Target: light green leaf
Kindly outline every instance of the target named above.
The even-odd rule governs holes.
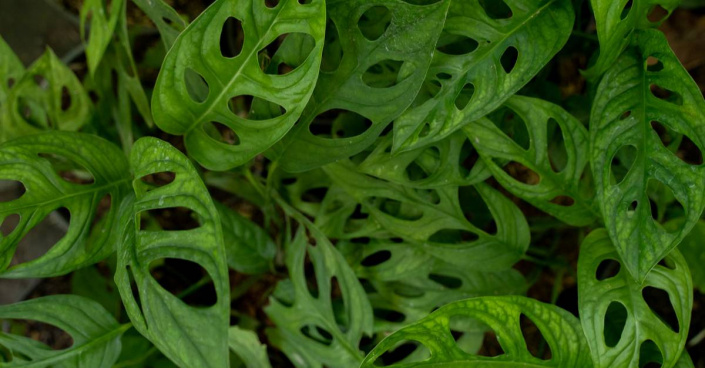
[[[228,339],[230,350],[240,357],[246,368],[271,368],[271,365],[267,356],[267,350],[265,345],[261,344],[258,337],[254,332],[242,329],[236,326],[234,326],[229,329],[229,339]]]
[[[19,224],[5,237],[0,240],[0,275],[7,278],[48,277],[61,275],[97,262],[112,253],[119,238],[117,226],[118,207],[130,190],[128,181],[129,173],[127,162],[121,151],[109,142],[95,136],[68,132],[47,132],[42,134],[16,139],[0,145],[0,178],[22,182],[26,191],[20,198],[7,202],[0,202],[0,220],[19,214]],[[54,211],[63,207],[71,214],[67,234],[60,240],[42,257],[7,269],[12,259],[18,244],[25,235]],[[111,207],[101,215],[102,219],[98,221],[97,214],[99,205],[109,195]],[[92,183],[81,184],[65,180],[70,175],[93,179]]]
[[[424,319],[394,333],[382,341],[365,359],[360,368],[376,367],[375,362],[381,355],[406,341],[418,342],[430,351],[430,356],[424,360],[407,364],[391,364],[386,367],[491,367],[506,368],[523,366],[540,367],[592,367],[589,355],[589,351],[578,320],[568,312],[552,305],[544,304],[532,299],[516,296],[475,298],[448,304]],[[494,357],[479,356],[462,350],[457,344],[450,331],[452,320],[456,319],[460,320],[473,319],[482,322],[495,332],[504,354]],[[520,315],[524,315],[534,322],[550,347],[552,358],[548,360],[543,360],[532,355],[527,349],[520,325]]]
[[[705,265],[705,220],[699,220],[688,235],[683,239],[678,248],[683,255],[691,271],[692,281],[694,285],[701,293],[705,293],[705,268],[702,266]],[[681,218],[670,221],[664,225],[668,229],[676,229],[682,226],[685,220]]]
[[[606,260],[617,261],[618,255],[613,246],[607,233],[603,228],[592,232],[581,244],[578,268],[578,291],[580,316],[596,368],[609,367],[640,367],[640,353],[647,345],[642,345],[647,341],[653,341],[661,352],[664,368],[673,367],[680,356],[687,338],[693,301],[692,284],[688,267],[682,255],[676,249],[666,257],[664,265],[657,265],[646,277],[643,283],[636,283],[627,272],[617,265],[617,275],[610,277],[611,273],[603,274],[603,269],[599,266]],[[678,326],[670,326],[650,308],[643,296],[643,290],[648,287],[653,287],[667,292],[669,301],[678,320]],[[617,321],[621,319],[623,328],[613,328]],[[626,311],[626,315],[619,316],[618,310]]]
[[[24,73],[25,69],[22,63],[2,37],[0,35],[0,112],[6,102],[11,89],[20,79]],[[0,128],[5,128],[4,122],[0,121]],[[0,129],[0,142],[3,141],[3,136]]]
[[[88,67],[91,73],[94,73],[99,65],[108,46],[112,40],[116,26],[121,17],[125,17],[125,12],[126,0],[114,0],[107,7],[104,0],[86,0],[83,4],[80,11],[80,22],[81,36],[86,44],[86,37],[85,30],[87,29],[86,24],[90,16],[89,38],[85,50]]]
[[[161,35],[162,41],[167,51],[172,47],[180,33],[186,28],[187,22],[170,6],[163,0],[132,0],[149,18],[156,26]]]
[[[148,136],[136,142],[131,153],[130,160],[134,176],[133,186],[136,194],[134,201],[125,201],[121,209],[121,228],[124,238],[118,252],[118,266],[115,277],[125,307],[137,330],[145,336],[169,358],[180,367],[224,368],[228,366],[227,345],[227,332],[229,317],[229,284],[220,218],[206,188],[189,160],[180,152],[165,142]],[[217,301],[214,305],[203,308],[196,308],[186,304],[159,285],[150,273],[150,263],[166,258],[174,258],[194,262],[204,268],[214,283]],[[140,220],[146,211],[176,207],[183,207],[196,212],[200,225],[196,229],[176,231],[153,231],[141,230]],[[175,174],[173,182],[160,187],[154,187],[142,182],[141,177],[161,172],[171,172]],[[139,296],[139,302],[133,295],[130,278],[135,280]]]
[[[271,156],[278,159],[283,169],[290,172],[303,172],[356,154],[373,144],[382,131],[413,102],[425,77],[434,51],[433,47],[441,31],[450,0],[443,0],[431,5],[420,6],[401,1],[387,0],[328,0],[327,5],[328,15],[332,22],[327,30],[328,48],[338,47],[342,57],[322,71],[311,101],[291,133],[271,152]],[[324,113],[337,113],[337,109],[346,110],[332,121]],[[363,34],[360,24],[373,23]],[[319,135],[311,131],[323,130]]]
[[[12,362],[0,363],[0,367],[7,368],[19,367],[46,368],[56,367],[69,368],[91,367],[100,368],[110,368],[119,357],[122,346],[120,339],[122,334],[130,328],[130,324],[120,326],[115,319],[97,303],[89,299],[73,295],[58,295],[44,297],[10,305],[0,306],[0,319],[28,319],[50,324],[63,330],[73,338],[72,346],[63,350],[55,350],[41,343],[26,337],[0,332],[0,345],[12,353],[13,357]]]
[[[681,0],[591,0],[600,47],[599,56],[596,63],[586,72],[586,76],[594,78],[602,75],[615,63],[621,54],[629,45],[636,29],[656,28],[677,8]],[[657,7],[667,11],[668,15],[662,16],[658,13],[651,14]],[[653,19],[655,15],[660,16]]]
[[[315,86],[321,59],[325,26],[324,0],[314,0],[309,4],[300,4],[298,0],[283,0],[274,8],[268,8],[264,1],[218,0],[185,30],[168,53],[155,87],[152,104],[155,121],[161,129],[171,134],[185,135],[185,144],[191,156],[202,165],[212,170],[226,170],[245,163],[268,148],[284,136],[298,119]],[[292,65],[296,69],[283,76],[262,67],[259,53],[285,33],[295,37],[313,37],[308,58],[300,65]],[[225,57],[220,50],[220,38],[225,22],[231,17],[241,20],[245,41],[239,54],[232,58]],[[236,140],[233,145],[223,141],[213,123],[222,124],[235,133]],[[238,115],[237,104],[230,99],[254,95],[250,110],[241,112],[247,116]],[[189,80],[205,80],[200,85],[202,89],[200,95],[193,85],[187,86]]]
[[[509,18],[492,18],[478,1],[453,1],[442,33],[437,45],[438,50],[428,73],[428,83],[440,84],[440,88],[432,97],[408,110],[394,122],[394,152],[401,152],[424,146],[448,136],[463,126],[484,116],[498,107],[534,77],[565,44],[571,32],[575,16],[570,0],[507,0],[506,5],[511,9]],[[517,58],[513,59],[513,51]]]
[[[588,162],[588,131],[570,114],[558,106],[538,99],[518,96],[514,96],[504,104],[515,114],[511,124],[526,124],[530,141],[529,149],[525,149],[501,130],[497,125],[488,119],[481,119],[468,125],[465,130],[485,163],[499,183],[507,190],[542,210],[571,225],[582,226],[593,222],[597,211],[593,212],[591,198],[580,189],[580,181]],[[501,167],[510,162],[517,162],[537,174],[539,179],[538,183],[524,183],[514,178]],[[552,200],[569,198],[573,201],[571,205],[556,203]],[[560,128],[556,132],[556,125]]]
[[[276,253],[276,245],[265,230],[241,215],[225,206],[215,203],[221,219],[223,234],[223,239],[229,267],[243,273],[252,274],[257,274],[266,272],[270,270],[273,259]]]
[[[705,197],[702,190],[705,185],[705,172],[701,163],[684,161],[663,145],[655,128],[657,123],[690,138],[700,152],[705,148],[705,102],[699,89],[669,48],[665,36],[656,30],[637,33],[634,37],[635,46],[627,50],[605,75],[597,91],[592,111],[590,124],[591,140],[591,167],[594,175],[598,202],[608,231],[626,268],[637,281],[642,281],[651,268],[677,245],[696,223],[705,205]],[[652,219],[647,190],[650,181],[660,182],[669,188],[684,210],[686,221],[679,229],[669,232]],[[654,69],[646,63],[649,57],[659,59]],[[621,176],[619,169],[620,164],[627,173]]]

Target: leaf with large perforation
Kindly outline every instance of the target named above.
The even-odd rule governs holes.
[[[639,29],[656,28],[677,8],[681,0],[591,0],[600,45],[599,56],[595,64],[585,72],[586,76],[592,78],[599,77],[607,71],[629,45],[635,30]]]
[[[401,152],[424,146],[448,136],[463,126],[484,116],[498,107],[508,98],[530,81],[563,46],[571,33],[574,17],[571,0],[495,0],[506,3],[502,12],[502,6],[489,7],[489,2],[453,1],[444,30],[436,46],[438,50],[428,73],[428,83],[438,86],[428,99],[418,103],[394,121],[394,152]]]
[[[234,0],[219,0],[212,5],[181,34],[167,55],[156,84],[152,104],[155,123],[163,130],[171,134],[183,135],[189,155],[205,167],[215,170],[226,170],[245,163],[281,139],[296,122],[310,97],[317,80],[324,40],[325,12],[323,0],[313,0],[307,4],[302,4],[297,0],[282,0],[273,8],[269,8],[264,1]],[[307,49],[308,57],[293,64],[268,62],[277,59],[275,48],[286,49],[285,44],[294,42]],[[243,44],[232,47],[221,47],[221,38],[239,29],[245,34]]]
[[[573,226],[584,226],[596,220],[598,210],[592,208],[591,194],[581,190],[580,181],[588,162],[588,132],[579,121],[557,105],[534,98],[515,96],[505,102],[506,107],[511,110],[508,121],[512,125],[525,124],[530,144],[527,149],[508,136],[499,126],[489,119],[481,119],[468,125],[465,130],[485,163],[499,183],[507,190],[542,210]],[[515,178],[503,168],[507,164],[517,163],[539,178],[532,178],[528,174]]]
[[[385,229],[395,235],[416,244],[440,259],[477,270],[492,271],[509,267],[519,260],[528,247],[530,236],[526,220],[519,209],[509,200],[484,182],[475,186],[459,187],[450,186],[432,189],[422,189],[410,188],[384,181],[358,172],[349,161],[328,165],[324,169],[334,182],[346,190]],[[493,235],[492,227],[497,230]]]
[[[278,160],[284,169],[291,172],[302,172],[359,153],[372,144],[393,119],[400,115],[414,100],[425,77],[434,52],[433,48],[442,28],[450,0],[443,0],[431,5],[420,6],[401,1],[384,0],[372,1],[365,0],[327,2],[328,15],[333,22],[329,24],[327,48],[339,50],[338,54],[332,51],[329,59],[325,59],[316,90],[299,122],[288,136],[281,141],[269,155]]]
[[[405,327],[386,338],[371,351],[360,368],[379,367],[376,363],[383,354],[406,342],[415,342],[426,348],[430,354],[418,357],[418,361],[387,365],[387,367],[494,367],[507,368],[521,366],[546,367],[566,367],[585,368],[592,367],[588,347],[579,322],[573,315],[555,306],[542,303],[532,299],[517,296],[475,298],[448,304],[417,323]],[[494,331],[504,354],[493,357],[480,356],[460,348],[451,332],[452,325],[458,321],[463,322],[468,320],[477,320],[485,324]],[[546,360],[535,356],[527,348],[527,342],[522,332],[521,320],[523,316],[535,324],[539,332],[544,338],[551,353],[551,358]]]
[[[13,217],[17,219],[16,223],[8,233],[3,232],[0,242],[0,275],[7,278],[47,277],[62,275],[101,260],[114,251],[119,235],[116,228],[117,208],[130,191],[128,164],[122,152],[111,143],[95,136],[68,132],[47,132],[41,134],[12,140],[0,145],[0,178],[21,183],[25,189],[23,195],[8,202],[0,202],[0,223]],[[65,235],[42,257],[10,267],[19,242],[43,221],[52,220],[53,212],[63,208],[70,214],[69,225]],[[110,208],[104,207],[108,203],[112,204]]]
[[[595,180],[596,196],[607,229],[627,270],[638,281],[643,280],[651,268],[677,246],[698,220],[705,204],[705,198],[702,189],[705,185],[705,174],[700,155],[705,146],[705,101],[697,86],[671,51],[663,34],[652,29],[634,36],[635,43],[612,67],[605,75],[597,91],[591,115],[590,127],[591,137],[591,166]],[[647,190],[652,180],[669,188],[684,211],[686,220],[680,228],[668,231],[653,219]],[[670,130],[683,135],[682,144],[690,142],[689,151],[697,153],[699,157],[678,156],[664,145],[658,131],[665,126]]]
[[[51,325],[63,330],[73,339],[71,347],[61,350],[55,350],[37,341],[27,337],[0,332],[0,345],[12,354],[11,361],[4,363],[0,356],[0,366],[5,368],[24,367],[47,368],[54,367],[77,368],[83,367],[110,368],[117,361],[122,348],[121,337],[131,324],[120,325],[101,305],[90,299],[73,295],[54,295],[0,307],[0,319],[5,320],[17,319],[37,321]]]
[[[581,244],[578,268],[578,292],[581,321],[590,346],[596,368],[611,367],[643,367],[645,363],[641,357],[656,354],[655,358],[665,368],[673,367],[681,355],[688,335],[693,299],[690,273],[683,257],[676,249],[649,273],[643,283],[637,283],[621,266],[609,236],[603,228],[592,232]]]
[[[0,142],[20,136],[32,134],[51,129],[57,130],[76,131],[89,121],[91,113],[91,102],[81,83],[76,76],[51,50],[47,49],[43,56],[32,64],[24,74],[22,78],[16,81],[4,105],[2,127],[0,131]]]
[[[286,264],[289,271],[290,279],[280,283],[279,288],[287,286],[290,292],[290,301],[271,297],[269,306],[265,308],[267,314],[277,327],[267,331],[270,341],[284,351],[297,367],[358,367],[363,358],[363,354],[358,347],[364,334],[372,334],[372,310],[363,288],[343,257],[324,235],[303,216],[296,213],[294,209],[284,206],[285,211],[299,221],[304,221],[298,231],[286,245]],[[312,267],[313,276],[307,276],[306,267]],[[313,237],[309,240],[306,229]],[[307,257],[312,262],[306,266]]]
[[[134,176],[133,186],[136,196],[133,201],[125,201],[120,210],[123,239],[118,251],[118,264],[115,280],[129,316],[136,329],[147,338],[172,361],[183,368],[200,367],[224,368],[229,366],[227,350],[229,311],[229,280],[220,217],[204,184],[190,161],[179,151],[163,141],[149,137],[137,140],[131,153],[130,161]],[[216,300],[211,305],[204,307],[187,304],[169,290],[165,289],[150,272],[152,264],[165,259],[174,259],[184,264],[194,264],[203,269],[206,279],[211,279]],[[184,231],[184,222],[179,225],[180,230],[151,230],[142,226],[142,220],[152,211],[175,211],[182,207],[193,212],[198,225]],[[172,173],[176,175],[171,182],[163,185],[146,183],[145,179],[163,173]],[[136,283],[137,295],[132,295],[131,278]]]
[[[104,0],[86,0],[83,4],[80,11],[80,22],[81,36],[84,42],[87,43],[85,51],[88,67],[91,73],[95,72],[103,57],[109,43],[112,41],[116,26],[121,17],[125,17],[126,5],[126,0],[114,0],[107,7]],[[87,42],[85,30],[89,30],[89,36]],[[86,23],[90,18],[90,27],[86,27]]]

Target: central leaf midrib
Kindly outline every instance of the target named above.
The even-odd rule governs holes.
[[[90,189],[69,194],[56,198],[46,201],[38,203],[32,203],[21,207],[17,207],[7,206],[10,209],[0,210],[0,214],[15,213],[15,212],[39,207],[44,207],[47,205],[59,202],[63,202],[68,199],[89,194],[94,194],[102,191],[106,189],[118,186],[121,184],[129,182],[132,179],[123,179],[121,180],[113,181],[108,184],[98,187],[91,187]]]

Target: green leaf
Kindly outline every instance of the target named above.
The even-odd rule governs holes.
[[[96,267],[89,267],[78,270],[71,275],[71,292],[76,295],[91,299],[99,303],[113,316],[119,316],[122,306],[119,293],[112,277],[114,267],[108,268],[111,274],[107,275]]]
[[[228,339],[230,350],[240,357],[246,368],[271,368],[271,365],[267,356],[267,351],[266,346],[260,343],[259,339],[255,333],[251,331],[241,329],[236,326],[229,328],[229,339]]]
[[[371,335],[372,325],[372,310],[363,288],[343,257],[320,231],[309,223],[304,222],[291,241],[286,243],[286,264],[289,271],[290,281],[286,281],[291,288],[292,300],[286,301],[271,298],[269,306],[264,310],[277,327],[267,331],[270,341],[282,350],[297,367],[358,367],[364,356],[358,347],[363,334]],[[305,260],[307,256],[311,260],[315,274],[314,278],[316,287],[312,290],[309,288],[305,270]],[[312,233],[314,245],[310,245],[304,226]],[[300,221],[305,217],[293,213],[294,209],[284,209]],[[336,285],[336,293],[342,296],[342,300],[333,298],[333,289]],[[338,306],[340,310],[338,319],[335,310]]]
[[[80,12],[80,26],[82,39],[86,42],[86,35],[85,33],[87,20],[90,18],[89,37],[85,50],[88,67],[91,73],[94,73],[99,65],[108,46],[112,40],[116,26],[121,17],[125,17],[125,8],[126,4],[125,0],[116,0],[111,2],[109,6],[106,5],[104,0],[88,0],[83,3]]]
[[[538,99],[519,96],[514,96],[504,104],[514,113],[511,125],[525,124],[529,135],[530,145],[527,150],[511,138],[489,119],[481,119],[468,125],[465,130],[485,163],[499,183],[510,192],[551,215],[573,226],[581,226],[589,224],[595,220],[590,194],[580,190],[580,181],[588,162],[588,132],[577,119],[558,106]],[[539,183],[526,183],[518,180],[503,170],[504,164],[509,162],[519,163],[538,175]],[[570,198],[573,203],[569,205],[556,203],[554,199]],[[556,125],[560,128],[556,132]]]
[[[163,0],[132,0],[149,18],[156,26],[161,35],[162,41],[167,51],[172,47],[180,33],[186,28],[187,22],[170,6]]]
[[[519,296],[475,298],[448,304],[417,323],[408,326],[394,333],[382,341],[365,359],[360,368],[376,367],[375,362],[384,353],[404,342],[411,341],[421,344],[430,351],[430,356],[424,360],[408,364],[391,364],[386,367],[497,367],[506,368],[522,366],[543,367],[592,367],[589,355],[589,351],[578,320],[568,312],[557,307]],[[479,356],[460,349],[451,333],[450,329],[454,320],[476,319],[485,324],[495,332],[504,354],[494,357]],[[520,315],[524,315],[534,322],[550,347],[552,358],[548,360],[543,360],[532,355],[527,349],[520,325]]]
[[[116,225],[119,205],[130,190],[128,182],[129,172],[127,162],[121,151],[109,142],[95,136],[69,132],[47,132],[42,134],[16,139],[0,145],[0,178],[22,182],[26,191],[20,198],[7,202],[0,202],[0,219],[4,220],[7,216],[19,215],[19,224],[8,234],[0,240],[0,274],[6,278],[48,277],[61,275],[97,262],[112,253],[119,238],[119,232]],[[54,211],[64,207],[71,214],[67,233],[43,257],[8,268],[21,239]],[[101,210],[102,219],[98,219],[98,208],[107,195],[112,205],[108,210]],[[78,183],[65,180],[72,177],[92,178],[93,182],[89,184],[86,180]]]
[[[316,0],[304,5],[295,0],[283,0],[274,8],[268,8],[263,1],[219,0],[211,6],[183,32],[169,52],[161,69],[153,97],[152,105],[155,121],[161,129],[171,134],[184,135],[185,143],[190,155],[203,166],[215,170],[226,170],[245,163],[268,148],[284,136],[298,119],[315,86],[321,59],[325,26],[324,0]],[[295,37],[312,37],[314,42],[309,55],[304,62],[286,75],[278,75],[262,68],[259,53],[285,33]],[[224,24],[231,16],[241,21],[246,41],[238,55],[232,58],[225,57],[220,50],[220,39]],[[222,124],[233,131],[237,139],[234,145],[223,141],[212,123]],[[254,96],[250,111],[238,111],[234,97]],[[201,80],[201,94],[192,86],[186,86],[189,79]]]
[[[5,104],[11,89],[20,79],[24,73],[25,69],[22,63],[2,37],[0,37],[0,111]],[[0,132],[0,142],[3,141],[1,130]],[[0,127],[5,128],[4,124],[0,121]]]
[[[16,137],[37,133],[49,129],[73,131],[80,129],[89,120],[91,113],[91,103],[81,83],[76,76],[51,50],[47,49],[43,56],[32,64],[21,79],[17,81],[11,90],[4,108],[0,142]]]
[[[478,270],[489,271],[510,267],[522,256],[528,247],[530,237],[526,220],[517,207],[510,201],[488,185],[483,183],[470,187],[444,187],[426,190],[419,190],[390,183],[359,173],[351,162],[331,164],[325,167],[326,172],[336,184],[344,188],[357,202],[361,204],[382,227],[397,236],[416,244],[434,256],[445,261]],[[474,199],[461,202],[466,206],[476,206],[465,210],[465,212],[478,212],[477,220],[484,220],[487,224],[494,219],[497,229],[496,234],[491,234],[469,221],[461,206],[460,197]],[[482,214],[479,210],[484,203],[490,211]]]
[[[444,138],[465,125],[484,116],[495,109],[532,79],[565,44],[571,32],[575,16],[570,0],[515,0],[505,2],[510,10],[510,17],[497,19],[476,2],[453,1],[451,6],[443,33],[438,41],[436,54],[428,74],[428,83],[440,84],[440,89],[430,98],[417,104],[406,112],[394,122],[394,152],[401,152],[421,147]],[[518,56],[514,61],[512,53]]]
[[[681,159],[663,145],[656,128],[657,123],[690,138],[700,152],[705,148],[705,102],[699,89],[669,48],[665,36],[656,30],[635,34],[635,45],[624,53],[605,75],[597,91],[592,111],[590,124],[591,140],[591,163],[596,185],[596,198],[608,231],[626,268],[637,281],[642,281],[651,268],[677,245],[696,223],[705,205],[705,197],[702,190],[705,186],[703,166],[698,163]],[[669,233],[659,224],[652,220],[647,188],[650,181],[659,182],[669,187],[676,199],[684,209],[686,221],[681,227]],[[649,57],[659,59],[655,69],[646,64]]]
[[[332,22],[326,33],[331,39],[327,44],[329,48],[339,47],[342,56],[337,63],[322,71],[311,101],[291,133],[271,152],[271,156],[278,159],[283,169],[290,172],[303,172],[356,154],[373,144],[382,131],[413,102],[425,77],[434,51],[433,47],[441,31],[450,0],[443,0],[431,5],[419,6],[400,1],[379,1],[357,0],[352,1],[330,0],[326,3],[328,15]],[[379,27],[369,31],[364,27],[366,34],[361,31],[360,25],[367,22]],[[332,123],[325,113],[337,113],[338,109],[343,110]],[[374,22],[377,15],[384,16],[379,24]],[[382,82],[376,78],[384,78]]]
[[[599,56],[595,65],[585,72],[587,77],[599,77],[612,67],[622,53],[629,45],[636,30],[654,28],[658,27],[678,6],[682,0],[591,0],[600,47]],[[658,7],[667,11],[668,15],[662,16],[657,12],[650,14]]]
[[[694,285],[701,293],[705,293],[705,270],[702,266],[705,262],[705,251],[703,251],[703,239],[705,239],[705,221],[699,220],[688,235],[683,239],[678,248],[684,257],[691,271],[692,281]],[[676,229],[682,226],[685,220],[681,218],[670,221],[664,225],[668,229]]]
[[[223,239],[227,256],[228,266],[242,273],[253,274],[257,274],[264,273],[270,270],[272,262],[276,253],[276,245],[265,230],[246,218],[234,211],[222,205],[216,204],[221,220],[223,232]]]
[[[57,295],[44,297],[10,305],[0,306],[0,319],[28,319],[50,324],[63,330],[73,338],[72,346],[63,350],[54,350],[43,344],[26,337],[0,332],[0,345],[11,352],[13,357],[12,361],[7,363],[0,362],[0,367],[6,368],[19,367],[47,368],[54,367],[76,368],[83,367],[110,368],[119,357],[122,346],[120,337],[131,325],[119,325],[115,319],[97,303],[89,299],[73,295]]]
[[[133,185],[136,195],[135,201],[125,201],[121,209],[121,227],[124,239],[118,251],[118,266],[115,277],[123,302],[136,329],[146,337],[177,365],[184,368],[199,367],[224,368],[228,366],[227,355],[227,332],[229,317],[229,281],[220,218],[207,190],[190,161],[180,152],[165,142],[148,136],[136,142],[131,153],[130,160],[135,179]],[[204,268],[214,283],[217,301],[214,305],[204,308],[197,308],[186,304],[177,297],[161,287],[150,273],[150,263],[165,258],[174,258],[193,262]],[[186,208],[196,213],[201,226],[194,229],[177,231],[155,231],[141,230],[140,220],[146,211],[177,207]],[[141,180],[145,176],[162,172],[175,173],[174,181],[161,187],[150,186]],[[136,282],[139,300],[132,293],[130,278]]]
[[[581,321],[592,352],[595,367],[640,367],[640,354],[648,344],[643,345],[647,341],[653,341],[661,352],[664,368],[673,367],[680,356],[687,338],[693,301],[692,284],[688,267],[682,255],[676,249],[664,259],[664,265],[657,265],[646,277],[643,283],[636,283],[627,272],[618,268],[615,276],[611,277],[610,269],[599,267],[606,260],[617,261],[618,256],[605,229],[599,229],[590,233],[581,245],[578,267],[578,292]],[[669,301],[659,300],[659,303],[669,303],[678,321],[678,326],[670,326],[653,311],[643,296],[643,290],[649,286],[667,292]],[[626,315],[617,316],[609,314],[618,310],[626,311]],[[613,326],[622,320],[622,330]],[[618,267],[624,263],[619,261]]]

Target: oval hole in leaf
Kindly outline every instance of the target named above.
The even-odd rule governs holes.
[[[244,32],[241,21],[234,17],[229,17],[224,23],[222,28],[220,40],[220,48],[222,56],[226,58],[233,58],[238,56],[242,51],[244,40]]]
[[[479,44],[475,39],[466,36],[453,34],[445,32],[441,34],[436,46],[437,50],[445,54],[455,56],[468,54],[474,51],[478,48]]]
[[[337,277],[332,277],[330,281],[330,298],[333,310],[333,314],[337,327],[344,333],[348,331],[350,326],[350,311],[348,310],[346,301],[343,297],[343,291]]]
[[[560,206],[567,207],[573,206],[575,202],[575,201],[572,197],[564,195],[560,195],[550,200],[550,203],[556,204]]]
[[[661,86],[654,84],[650,85],[650,90],[654,97],[667,102],[674,104],[678,106],[683,106],[683,100],[682,96],[678,93]]]
[[[596,270],[595,278],[599,281],[603,281],[614,277],[618,275],[621,269],[621,265],[618,261],[611,259],[606,259],[601,261]]]
[[[68,349],[74,345],[74,341],[72,336],[62,329],[50,324],[34,320],[16,319],[6,321],[9,323],[8,329],[12,331],[23,331],[25,336],[46,345],[54,351],[60,351]],[[15,352],[16,356],[20,352]]]
[[[639,368],[658,368],[662,366],[663,356],[658,346],[651,340],[646,340],[641,344],[639,352]]]
[[[0,188],[1,192],[0,199],[0,203],[9,202],[14,201],[19,199],[26,193],[26,189],[23,183],[19,181],[15,180],[0,179]]]
[[[515,66],[518,60],[519,54],[517,48],[512,45],[505,50],[500,59],[501,64],[504,70],[507,74],[511,73]]]
[[[629,145],[621,146],[612,159],[610,170],[611,176],[611,181],[614,185],[618,185],[624,180],[631,169],[636,159],[637,153],[636,147]]]
[[[387,351],[376,359],[373,366],[387,366],[404,363],[406,364],[420,362],[426,360],[430,355],[428,348],[418,341],[410,340],[406,340],[398,344],[391,350]]]
[[[95,179],[92,173],[82,165],[73,160],[61,155],[53,153],[38,153],[39,157],[43,158],[49,162],[54,170],[55,173],[64,180],[71,183],[85,185],[89,185],[94,183]]]
[[[428,278],[436,283],[441,285],[449,289],[459,289],[463,284],[462,280],[456,277],[438,274],[432,273],[428,275]]]
[[[16,82],[17,81],[13,78],[9,78],[7,81],[7,87],[10,89],[12,89],[14,86]]]
[[[475,86],[471,83],[466,83],[456,97],[455,101],[455,105],[458,110],[462,110],[466,108],[469,103],[474,95],[475,91]]]
[[[325,39],[320,69],[324,72],[332,72],[338,69],[343,57],[343,51],[338,30],[334,23],[330,19],[327,21],[326,28]]]
[[[520,320],[520,326],[529,352],[535,357],[544,360],[550,360],[552,356],[551,350],[542,333],[531,319],[521,313]]]
[[[68,111],[72,104],[72,98],[71,94],[68,89],[67,86],[63,86],[61,92],[61,111],[65,112]]]
[[[663,64],[659,59],[654,56],[649,56],[646,61],[646,70],[649,72],[658,72],[663,70],[664,69],[664,65]]]
[[[305,257],[304,268],[304,272],[308,291],[313,298],[318,298],[319,294],[319,289],[318,280],[316,274],[315,265],[311,261],[308,252]]]
[[[668,10],[667,10],[659,4],[657,4],[650,8],[647,18],[650,22],[654,23],[658,23],[664,20],[669,14]]]
[[[50,85],[49,81],[43,76],[38,74],[33,75],[33,79],[36,85],[40,88],[47,91]]]
[[[240,145],[240,139],[236,132],[228,126],[224,124],[217,122],[205,122],[203,127],[207,134],[216,141],[219,142],[235,146]]]
[[[358,27],[365,38],[371,41],[374,41],[380,38],[390,26],[392,18],[392,13],[386,6],[373,6],[363,13],[358,21]]]
[[[11,214],[6,217],[0,223],[0,233],[2,237],[6,237],[10,235],[16,228],[20,221],[21,217],[17,214]]]
[[[301,196],[301,198],[304,202],[313,203],[321,203],[325,197],[327,193],[328,189],[327,187],[315,187],[306,190]]]
[[[671,302],[669,295],[665,290],[649,286],[642,288],[642,296],[653,313],[657,316],[672,330],[676,333],[679,333],[680,329],[678,318]]]
[[[140,212],[138,215],[141,220],[140,223],[140,230],[145,231],[150,230],[148,226],[149,223],[145,217],[156,221],[160,228],[165,231],[174,231],[191,230],[200,227],[198,220],[199,216],[195,211],[185,207],[169,207],[165,208],[158,208]]]
[[[375,317],[382,320],[394,323],[403,323],[406,318],[404,314],[394,310],[381,308],[374,308],[373,311]]]
[[[625,20],[631,11],[631,10],[633,6],[633,0],[628,0],[622,10],[620,17],[621,20]]]
[[[513,14],[511,9],[504,0],[479,0],[480,5],[488,16],[489,17],[496,20],[500,19],[504,19],[511,18]]]
[[[465,140],[461,148],[460,154],[458,158],[459,169],[460,169],[463,176],[467,176],[480,158],[478,153],[472,144],[470,140]]]
[[[231,112],[242,119],[253,121],[267,120],[277,118],[287,113],[283,106],[268,100],[250,95],[240,95],[231,98],[228,105]]]
[[[559,173],[563,171],[566,168],[568,159],[568,153],[566,148],[562,129],[559,124],[553,117],[548,120],[547,131],[548,155],[551,166],[554,172]]]
[[[331,346],[333,342],[333,337],[330,332],[321,327],[314,325],[304,325],[300,330],[300,332],[309,339],[314,341],[325,346]]]
[[[53,211],[46,216],[40,222],[27,232],[19,243],[17,247],[11,263],[13,265],[33,261],[43,256],[66,236],[70,225],[71,215],[67,208],[63,207]]]
[[[658,263],[658,265],[665,268],[669,270],[674,270],[676,269],[676,265],[674,261],[668,257],[665,258],[661,259]]]
[[[173,172],[159,172],[143,176],[140,181],[146,185],[147,191],[149,191],[171,184],[175,179],[177,175]]]
[[[310,35],[306,33],[295,32],[281,35],[265,47],[258,51],[258,59],[261,69],[265,74],[272,75],[285,75],[294,71],[305,62],[315,47],[315,39]]]
[[[97,226],[102,225],[102,221],[105,217],[110,211],[112,207],[112,197],[110,194],[106,194],[98,201],[95,213],[92,222],[92,228],[93,228],[92,232],[106,230]]]
[[[280,0],[264,0],[265,6],[269,8],[274,8],[278,6],[280,2]]]
[[[210,307],[217,303],[218,296],[212,278],[206,270],[202,266],[195,262],[188,260],[176,258],[162,258],[151,261],[149,266],[150,274],[154,279],[162,288],[181,300],[186,304],[193,307]]]
[[[506,173],[517,181],[522,183],[528,185],[534,186],[539,184],[541,180],[540,176],[533,170],[520,163],[513,161],[511,161],[502,168]]]
[[[482,344],[476,355],[488,357],[494,357],[499,356],[505,354],[505,353],[500,344],[494,331],[486,331],[484,334]]]
[[[464,186],[459,188],[459,192],[458,200],[462,211],[467,221],[490,234],[496,234],[497,229],[495,220],[487,205],[474,186]]]
[[[333,109],[318,115],[309,126],[309,130],[311,134],[318,137],[330,139],[351,138],[364,134],[372,125],[372,121],[361,115],[355,112],[351,111],[337,109]]]
[[[619,342],[623,333],[628,315],[625,306],[618,302],[612,302],[608,307],[604,319],[604,336],[605,344],[609,347],[615,347]]]
[[[527,125],[523,117],[510,109],[505,109],[501,119],[492,119],[494,124],[524,150],[529,150],[531,146],[531,140],[527,126]]]
[[[209,84],[201,74],[194,70],[190,68],[186,68],[184,74],[184,81],[186,90],[192,100],[197,103],[201,103],[205,102],[208,98],[210,90]]]
[[[365,267],[370,267],[377,266],[384,263],[392,258],[392,253],[388,250],[381,250],[367,256],[362,260],[360,264]]]
[[[362,76],[363,82],[368,86],[374,88],[388,88],[393,87],[405,79],[406,76],[400,74],[403,67],[403,61],[394,60],[390,59],[386,59],[375,64],[369,67]]]
[[[652,121],[651,126],[654,131],[658,136],[662,144],[667,148],[674,140],[674,135],[678,133],[676,133],[657,121]]]
[[[682,135],[681,142],[677,150],[676,156],[684,162],[691,165],[698,165],[698,166],[703,164],[703,155],[701,149],[686,135]]]
[[[423,212],[417,208],[415,204],[411,205],[404,203],[398,200],[388,198],[384,198],[379,205],[379,210],[384,213],[391,216],[401,220],[410,221],[417,221],[423,217]]]
[[[17,112],[29,125],[42,130],[44,130],[52,126],[47,113],[40,103],[23,97],[18,97]]]
[[[448,244],[460,244],[467,243],[475,241],[479,239],[478,235],[472,232],[464,230],[450,229],[443,229],[436,232],[429,237],[428,241],[433,243]]]

